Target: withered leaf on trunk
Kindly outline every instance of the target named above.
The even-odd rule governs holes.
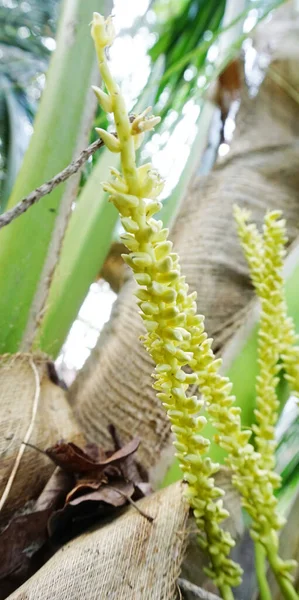
[[[118,465],[122,460],[136,451],[140,442],[138,438],[134,438],[130,442],[107,458],[98,461],[93,459],[90,455],[75,444],[61,442],[47,449],[46,453],[53,462],[62,469],[70,473],[85,473],[98,470],[100,471],[111,465]]]
[[[87,501],[98,502],[100,501],[115,507],[121,506],[125,504],[128,498],[130,498],[134,493],[134,485],[130,482],[125,482],[121,480],[116,481],[110,481],[113,486],[107,485],[102,485],[99,489],[94,491],[87,494],[81,495],[76,498],[71,499],[68,503],[73,506],[77,506],[77,505]]]
[[[8,595],[39,569],[62,544],[84,531],[96,521],[114,516],[117,510],[131,501],[137,500],[148,492],[147,484],[143,484],[132,456],[139,446],[139,441],[136,437],[123,447],[115,445],[115,451],[106,451],[95,444],[89,444],[83,449],[72,443],[60,442],[45,451],[48,457],[58,466],[31,510],[14,518],[0,534],[0,600]]]
[[[43,510],[48,509],[54,509],[58,505],[60,501],[64,501],[65,497],[68,492],[75,484],[75,480],[74,476],[64,471],[59,468],[56,468],[34,505],[34,512]]]
[[[66,497],[65,503],[68,503],[77,497],[94,491],[99,489],[102,484],[107,484],[107,478],[104,474],[103,477],[96,480],[89,479],[79,479],[74,487],[70,491]]]
[[[1,579],[11,574],[18,569],[31,558],[34,552],[38,550],[47,538],[47,524],[51,509],[44,510],[24,515],[15,518],[9,524],[1,533],[0,538],[0,579]]]
[[[109,455],[103,448],[98,445],[94,443],[87,443],[84,448],[84,452],[94,461],[96,462],[100,462],[106,459]]]
[[[93,523],[96,519],[109,517],[116,509],[127,504],[127,499],[134,495],[134,485],[120,479],[111,482],[111,486],[108,484],[103,485],[97,490],[74,498],[65,504],[63,508],[52,513],[48,522],[48,530],[50,537],[56,541],[64,541],[80,533]]]
[[[147,477],[142,477],[140,471],[139,466],[134,456],[131,454],[126,456],[119,466],[122,474],[125,479],[132,482],[136,485],[140,482],[147,481]],[[108,428],[110,434],[114,443],[115,452],[123,447],[123,444],[114,425],[110,424]]]
[[[17,516],[3,529],[0,535],[0,579],[4,578],[18,569],[26,567],[31,557],[44,543],[48,536],[47,529],[47,525],[48,519],[51,513],[57,506],[62,497],[64,499],[67,492],[72,486],[74,481],[72,477],[59,469],[56,469],[35,504],[33,512]]]

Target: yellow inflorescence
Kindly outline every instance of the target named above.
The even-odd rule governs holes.
[[[228,462],[233,472],[233,482],[242,495],[243,504],[252,518],[252,537],[264,545],[274,571],[288,579],[291,563],[281,561],[277,555],[277,532],[283,523],[277,514],[274,490],[279,484],[279,479],[273,472],[274,426],[277,414],[277,400],[275,392],[278,371],[277,362],[280,355],[294,391],[299,390],[297,352],[289,345],[296,340],[291,320],[287,318],[282,289],[281,272],[284,242],[284,229],[276,214],[266,218],[264,240],[255,227],[247,224],[247,214],[236,209],[236,217],[255,287],[262,300],[262,317],[259,342],[259,360],[260,374],[257,384],[258,401],[256,415],[257,452],[249,442],[251,431],[242,429],[240,409],[236,407],[230,381],[219,373],[221,359],[215,359],[211,346],[212,342],[204,331],[204,317],[197,314],[196,293],[189,293],[188,286],[181,272],[178,255],[174,251],[162,222],[152,217],[162,208],[158,197],[163,188],[163,182],[150,163],[136,167],[135,150],[141,143],[144,131],[152,129],[160,118],[148,116],[148,110],[130,121],[119,88],[112,78],[105,55],[105,47],[113,42],[114,36],[112,22],[95,13],[92,24],[92,33],[95,43],[101,75],[107,91],[94,89],[102,108],[114,114],[117,137],[102,130],[97,130],[109,149],[120,154],[122,172],[111,169],[112,179],[104,187],[120,214],[125,233],[121,238],[131,253],[122,257],[132,269],[139,288],[136,294],[146,332],[142,341],[155,362],[154,385],[171,421],[176,452],[187,486],[186,493],[200,531],[200,542],[210,557],[208,573],[214,580],[225,600],[232,599],[231,587],[239,584],[242,570],[228,556],[234,543],[231,536],[219,526],[228,515],[222,504],[222,491],[214,485],[213,474],[220,468],[207,457],[210,442],[201,434],[207,420],[201,414],[204,405],[211,420],[218,432],[215,440],[228,452]],[[188,387],[195,384],[199,387],[202,397],[188,396]],[[272,343],[276,335],[279,344]]]
[[[236,207],[235,214],[239,234],[247,260],[256,292],[261,301],[261,316],[258,337],[258,361],[259,373],[256,384],[256,407],[255,414],[257,423],[254,427],[257,447],[262,457],[263,467],[270,471],[274,468],[275,434],[274,426],[277,420],[279,404],[276,392],[276,387],[279,381],[278,374],[281,367],[278,363],[280,355],[281,343],[284,333],[285,308],[284,306],[282,273],[285,241],[284,222],[278,220],[280,213],[276,212],[266,214],[263,239],[259,234],[261,244],[257,254],[256,243],[256,235],[252,237],[251,230],[252,226],[247,224],[247,214]]]
[[[281,217],[281,211],[273,211],[267,214],[265,218],[263,236],[257,232],[256,227],[248,222],[249,214],[235,206],[235,213],[240,239],[249,265],[251,278],[257,295],[261,302],[261,315],[258,340],[258,357],[259,373],[256,386],[256,400],[257,408],[255,412],[257,423],[254,427],[257,446],[262,455],[264,465],[271,470],[274,466],[275,434],[274,427],[277,420],[279,404],[276,392],[279,371],[283,368],[285,377],[289,383],[291,392],[298,395],[299,389],[299,348],[295,345],[298,339],[295,330],[293,320],[287,316],[287,308],[284,291],[283,270],[286,240],[285,222]]]
[[[189,484],[187,494],[198,525],[202,533],[201,543],[210,556],[209,574],[216,582],[224,598],[232,598],[230,587],[240,583],[241,570],[228,556],[234,543],[230,535],[221,529],[220,524],[228,515],[222,504],[222,491],[214,486],[213,474],[219,469],[206,455],[210,442],[200,434],[207,420],[199,414],[204,402],[195,396],[187,397],[188,386],[198,381],[196,374],[185,372],[194,360],[194,352],[200,343],[204,349],[206,337],[203,324],[203,317],[196,315],[196,293],[188,293],[188,286],[181,274],[178,256],[173,250],[172,243],[168,239],[168,230],[152,216],[161,209],[161,203],[156,199],[162,190],[164,184],[150,163],[136,168],[135,157],[136,136],[140,138],[144,131],[152,128],[160,119],[148,116],[147,110],[130,124],[121,94],[109,71],[99,31],[106,31],[101,15],[95,15],[92,26],[92,34],[95,41],[101,75],[106,86],[108,98],[96,91],[97,96],[103,107],[108,106],[114,114],[118,139],[111,139],[107,133],[98,132],[111,150],[120,152],[122,173],[112,170],[113,180],[104,184],[104,189],[110,193],[110,198],[121,214],[121,221],[126,233],[121,238],[131,253],[123,257],[132,269],[139,288],[136,294],[147,333],[143,340],[146,347],[156,364],[154,386],[169,416],[176,439],[175,444],[178,458],[184,474],[184,478]]]
[[[249,503],[246,507],[253,518],[253,530],[255,539],[262,542],[270,552],[269,560],[271,565],[271,548],[277,552],[278,548],[277,530],[283,525],[283,520],[279,518],[276,512],[277,501],[273,491],[280,486],[280,478],[273,470],[275,466],[275,425],[277,421],[279,404],[276,388],[279,381],[278,374],[283,366],[287,377],[294,391],[298,391],[298,348],[293,346],[297,340],[292,319],[287,316],[287,309],[284,291],[283,272],[286,238],[285,224],[280,211],[272,211],[265,216],[263,236],[257,232],[256,226],[248,223],[249,213],[235,206],[235,216],[239,235],[249,267],[252,280],[261,304],[261,313],[258,337],[258,362],[259,372],[256,382],[256,423],[253,427],[258,453],[258,465],[262,475],[260,486],[262,505],[253,493],[249,498]],[[290,573],[294,566],[294,561],[282,561],[277,557],[276,569],[287,579],[292,579]]]
[[[281,211],[273,211],[265,216],[264,236],[258,233],[255,224],[248,224],[249,212],[235,207],[235,214],[239,234],[250,269],[250,273],[256,292],[262,303],[262,316],[270,310],[268,321],[271,327],[276,327],[277,334],[276,338],[275,351],[278,351],[285,378],[289,383],[291,392],[299,397],[299,357],[298,336],[295,332],[293,320],[287,316],[287,308],[284,291],[283,270],[283,263],[285,255],[286,234],[285,227],[285,222],[281,217]],[[275,326],[273,322],[273,315],[275,320]]]

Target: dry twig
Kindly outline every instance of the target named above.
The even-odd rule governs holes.
[[[110,486],[111,488],[112,489],[120,495],[124,497],[139,513],[139,514],[145,518],[151,523],[154,521],[154,517],[151,516],[144,512],[135,501],[133,501],[131,497],[130,497],[126,494],[116,488]]]
[[[221,600],[218,596],[199,587],[184,579],[179,578],[178,581],[178,585],[180,589],[184,592],[189,592],[194,598],[198,598],[201,600]]]
[[[0,229],[11,223],[16,218],[28,210],[33,205],[37,203],[41,198],[50,193],[60,184],[66,181],[67,179],[78,171],[88,159],[91,156],[100,148],[104,145],[101,139],[97,140],[82,151],[76,160],[72,161],[68,166],[50,180],[41,185],[24,198],[12,208],[1,215],[0,216]]]
[[[76,160],[72,161],[68,166],[50,180],[41,185],[24,198],[12,208],[1,215],[0,216],[0,229],[11,223],[16,218],[28,210],[32,206],[38,202],[41,198],[50,193],[60,184],[66,181],[71,176],[77,172],[89,158],[91,156],[105,144],[100,138],[90,145],[81,152]],[[132,123],[136,115],[131,114],[130,117],[130,122]],[[117,136],[114,131],[113,135]]]

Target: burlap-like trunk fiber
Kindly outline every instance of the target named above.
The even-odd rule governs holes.
[[[50,381],[47,370],[47,357],[39,354],[31,355],[19,354],[1,357],[0,362],[0,498],[1,498],[15,463],[21,444],[24,439],[32,419],[32,412],[36,391],[36,377],[31,363],[36,367],[40,384],[40,393],[37,399],[37,412],[29,442],[42,450],[56,443],[63,438],[68,440],[79,441],[78,427],[75,422],[72,412],[66,400],[65,393],[62,389]],[[30,447],[26,447],[5,504],[0,515],[2,524],[16,509],[24,506],[27,501],[36,498],[53,472],[55,466],[46,456]]]
[[[67,544],[50,559],[36,574],[8,598],[12,600],[101,600],[107,599],[116,600],[174,600],[178,598],[177,589],[177,579],[179,575],[185,546],[187,530],[188,507],[183,497],[183,484],[177,483],[137,503],[144,512],[154,518],[152,524],[133,507],[129,509],[119,518],[106,525],[88,532]]]
[[[277,18],[263,27],[257,42],[261,55],[269,49],[271,41],[272,63],[257,95],[249,94],[247,89],[243,89],[240,110],[237,117],[235,136],[228,157],[218,163],[211,173],[194,181],[179,212],[171,237],[180,256],[183,270],[191,289],[198,292],[198,310],[206,316],[207,331],[214,339],[214,350],[220,351],[246,316],[253,292],[246,265],[236,233],[232,213],[234,202],[251,210],[253,220],[260,226],[267,209],[282,209],[287,220],[289,239],[293,241],[299,231],[299,144],[299,105],[288,90],[299,88],[298,63],[299,49],[295,34],[298,34],[298,18],[290,21],[285,8]],[[70,399],[80,424],[87,437],[104,445],[108,443],[107,424],[112,422],[117,428],[124,441],[137,434],[144,440],[139,451],[140,461],[150,470],[153,481],[163,476],[167,463],[165,456],[169,455],[170,427],[164,412],[151,386],[154,366],[138,338],[144,331],[133,294],[135,284],[129,280],[124,286],[115,305],[112,317],[92,355],[70,391]],[[273,79],[273,71],[284,79],[284,87]],[[156,465],[164,453],[161,471]],[[274,26],[275,36],[270,34]]]

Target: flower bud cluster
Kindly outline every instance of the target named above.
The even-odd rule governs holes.
[[[261,315],[258,336],[258,362],[259,372],[256,382],[256,406],[255,415],[257,424],[252,427],[256,436],[256,445],[262,456],[263,467],[270,471],[274,468],[275,434],[275,425],[277,421],[279,404],[276,391],[278,382],[280,347],[281,331],[284,327],[284,323],[281,319],[283,281],[282,283],[283,250],[285,241],[283,234],[282,222],[277,221],[278,216],[275,212],[265,216],[264,237],[258,256],[256,251],[255,240],[248,230],[247,218],[240,209],[235,211],[239,234],[247,259],[251,273],[259,271],[259,277],[255,276],[254,285],[261,302]]]
[[[264,466],[272,470],[274,464],[275,436],[274,426],[277,420],[277,413],[279,405],[276,393],[279,371],[283,368],[285,372],[284,376],[289,383],[291,392],[299,394],[299,348],[295,345],[298,340],[295,330],[293,320],[287,316],[287,307],[284,290],[283,269],[285,254],[286,237],[285,222],[281,217],[281,211],[274,211],[266,215],[263,230],[263,236],[257,232],[255,226],[247,223],[249,215],[245,212],[236,207],[235,214],[239,234],[249,266],[251,278],[261,303],[261,314],[258,339],[258,357],[259,373],[256,386],[257,408],[255,412],[257,424],[254,428],[258,448],[263,456]]]
[[[269,327],[275,330],[276,337],[275,350],[279,352],[279,358],[281,362],[281,366],[284,370],[284,377],[288,381],[291,392],[299,397],[299,355],[298,336],[295,332],[294,322],[287,314],[287,305],[284,292],[283,265],[285,254],[285,247],[287,240],[285,228],[285,222],[281,217],[281,211],[273,211],[265,216],[264,239],[254,224],[248,223],[249,215],[247,211],[235,207],[235,217],[237,222],[239,234],[250,270],[250,274],[256,292],[262,303],[261,319],[265,318],[267,322],[261,324],[260,328],[262,332],[261,337],[269,334]]]
[[[275,425],[277,421],[279,404],[276,390],[279,379],[278,375],[282,365],[278,362],[281,357],[288,381],[295,386],[298,369],[298,348],[292,346],[296,341],[293,322],[287,315],[287,310],[282,272],[286,241],[285,224],[279,211],[270,212],[265,216],[263,235],[259,234],[254,226],[247,223],[249,217],[248,213],[235,207],[235,215],[239,236],[246,256],[254,286],[261,303],[261,313],[258,336],[258,362],[259,372],[256,382],[256,423],[253,427],[258,453],[258,461],[261,477],[259,488],[264,506],[260,506],[254,487],[250,492],[247,509],[253,519],[253,537],[267,546],[273,544],[277,553],[278,547],[277,531],[284,523],[276,511],[277,500],[274,495],[274,490],[280,486],[280,478],[273,470],[275,466]],[[291,580],[290,570],[294,567],[293,561],[283,561],[278,559],[280,574]],[[263,508],[267,505],[267,515]]]
[[[213,475],[219,468],[206,455],[209,448],[209,441],[201,434],[207,419],[199,413],[203,410],[203,399],[188,395],[188,387],[197,381],[196,373],[189,372],[194,360],[194,352],[204,335],[202,318],[196,314],[196,294],[188,292],[188,287],[181,273],[178,256],[173,250],[172,244],[168,239],[168,230],[163,229],[161,223],[150,218],[145,221],[145,228],[154,228],[150,241],[141,246],[147,257],[143,264],[134,262],[134,254],[126,259],[132,267],[136,280],[143,286],[136,293],[147,333],[144,339],[144,344],[156,363],[154,386],[169,416],[175,438],[176,455],[188,486],[186,493],[198,526],[205,533],[201,538],[201,544],[209,553],[211,560],[208,572],[220,589],[225,585],[234,586],[239,583],[241,570],[227,557],[234,543],[229,534],[223,531],[220,524],[228,515],[221,501],[222,492],[214,486]],[[138,231],[134,237],[138,239]]]
[[[268,470],[261,467],[261,453],[255,451],[249,440],[251,436],[251,430],[242,429],[240,408],[235,405],[235,398],[232,392],[232,385],[228,378],[220,375],[221,359],[216,359],[211,348],[211,341],[204,332],[201,341],[198,347],[194,349],[194,359],[191,364],[196,377],[197,384],[205,399],[207,411],[216,430],[215,440],[228,454],[227,462],[233,473],[232,482],[241,494],[243,506],[252,518],[252,536],[264,543],[269,533],[269,528],[275,532],[281,528],[283,522],[275,511],[277,501],[274,495],[274,487],[277,483],[277,476],[273,473],[268,477]]]
[[[162,206],[155,198],[161,190],[161,181],[149,164],[138,169],[138,181],[141,192],[147,189],[147,199],[118,192],[117,187],[126,183],[118,173],[115,183],[104,184],[104,188],[112,195],[112,200],[122,215],[122,224],[126,232],[121,238],[131,252],[123,257],[125,261],[132,269],[139,288],[136,295],[147,333],[143,338],[144,344],[156,364],[154,385],[171,421],[175,440],[176,455],[188,486],[186,493],[198,526],[203,533],[199,541],[211,557],[211,561],[208,572],[220,589],[224,586],[236,586],[240,581],[241,569],[227,556],[235,542],[219,525],[228,515],[222,504],[222,491],[214,486],[213,474],[219,469],[206,455],[210,442],[200,434],[207,420],[200,413],[203,407],[203,400],[193,396],[188,396],[188,388],[198,380],[196,374],[187,372],[194,361],[194,353],[199,343],[204,339],[203,317],[196,315],[196,293],[188,293],[188,286],[181,274],[178,256],[173,250],[172,243],[168,239],[168,229],[163,228],[162,222],[152,217]]]
[[[115,31],[113,23],[112,16],[109,16],[106,20],[100,13],[94,12],[93,15],[93,19],[91,25],[91,35],[94,41],[96,49],[103,48],[103,49],[112,44],[115,38]]]
[[[137,168],[135,163],[134,138],[153,127],[158,122],[157,118],[147,116],[148,110],[138,116],[130,123],[124,107],[124,102],[112,79],[97,31],[93,29],[93,34],[96,41],[101,74],[111,99],[111,107],[114,114],[119,146],[105,134],[99,133],[111,151],[120,151],[122,173],[112,169],[113,179],[103,185],[121,215],[121,221],[125,232],[121,238],[131,253],[122,257],[132,269],[139,288],[136,294],[146,331],[143,342],[156,364],[154,385],[171,421],[177,455],[188,486],[186,493],[201,533],[200,543],[208,553],[210,560],[208,572],[218,586],[224,598],[232,599],[230,588],[240,583],[241,569],[228,556],[234,543],[231,537],[220,525],[228,515],[222,504],[222,491],[214,485],[213,475],[219,468],[206,455],[210,442],[201,434],[207,420],[201,414],[204,400],[188,395],[188,388],[198,380],[196,374],[191,372],[196,347],[205,339],[202,317],[197,315],[196,293],[189,293],[185,279],[181,274],[178,256],[173,250],[172,242],[168,240],[168,229],[164,228],[162,222],[153,218],[162,206],[157,199],[163,187],[163,182],[150,163]],[[110,102],[97,93],[100,103],[110,108]]]
[[[281,343],[281,352],[280,357],[282,362],[282,366],[284,370],[284,377],[288,382],[291,393],[299,399],[299,357],[298,336],[295,331],[293,320],[289,317],[286,317],[284,322],[285,326],[284,333]]]

